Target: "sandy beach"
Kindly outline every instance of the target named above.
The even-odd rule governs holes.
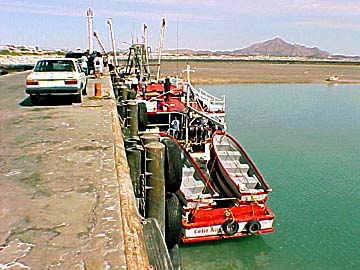
[[[248,62],[226,61],[189,61],[191,68],[195,70],[195,73],[191,73],[192,83],[197,84],[224,84],[247,83],[332,83],[325,80],[330,76],[338,75],[339,80],[335,83],[360,83],[360,66],[355,64],[303,64],[295,63],[287,64]],[[163,61],[161,71],[162,75],[169,74],[176,76],[177,70],[181,73],[186,67],[186,61],[177,62],[173,61]]]

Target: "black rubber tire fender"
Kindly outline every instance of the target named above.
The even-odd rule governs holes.
[[[248,233],[253,234],[255,234],[259,232],[261,228],[261,225],[259,221],[255,220],[251,220],[246,224],[246,228],[248,232]]]
[[[176,270],[181,270],[181,257],[180,250],[178,245],[175,245],[174,247],[168,250],[172,264],[173,264],[173,269]]]
[[[174,193],[179,190],[181,185],[182,179],[182,171],[181,150],[179,146],[178,146],[176,142],[169,138],[165,138],[161,141],[165,146],[165,159],[164,166],[165,182],[165,186],[166,192]]]
[[[119,102],[117,105],[117,111],[122,120],[124,120],[127,116],[127,107],[125,103],[123,102]]]
[[[228,219],[222,226],[222,228],[224,232],[227,236],[232,236],[237,233],[239,229],[239,225],[235,220],[231,219]]]
[[[141,102],[139,103],[138,104],[138,127],[139,131],[145,131],[147,127],[148,121],[148,116],[147,111],[146,104],[142,102]]]
[[[167,193],[166,199],[165,210],[165,241],[168,248],[168,249],[172,249],[176,244],[178,244],[181,234],[182,228],[181,223],[182,219],[181,208],[179,201],[179,200],[175,194],[171,193]]]

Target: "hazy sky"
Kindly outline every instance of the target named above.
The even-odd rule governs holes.
[[[175,0],[84,0],[0,0],[0,44],[20,44],[37,45],[41,47],[60,48],[86,48],[87,44],[86,36],[87,32],[85,15],[87,7],[92,7],[95,13],[94,22],[94,30],[98,31],[106,46],[110,50],[106,18],[112,17],[118,47],[126,48],[125,42],[131,42],[131,32],[140,37],[142,23],[146,23],[149,27],[149,41],[153,48],[157,46],[161,18],[166,17],[167,25],[165,36],[165,48],[176,48],[178,43],[180,48],[223,50],[231,50],[245,47],[253,43],[270,39],[274,37],[280,37],[291,43],[296,43],[308,46],[316,46],[335,54],[360,55],[360,0],[183,0],[179,1]]]

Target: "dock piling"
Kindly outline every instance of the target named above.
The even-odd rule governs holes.
[[[162,143],[158,142],[151,142],[145,145],[147,160],[147,170],[149,173],[147,176],[146,184],[151,188],[147,190],[146,212],[148,218],[154,218],[158,221],[163,237],[165,234],[165,188],[164,165],[165,147]]]
[[[124,84],[120,86],[121,92],[121,97],[122,101],[126,101],[128,98],[127,99],[128,93],[128,87]]]
[[[141,175],[141,163],[142,161],[141,150],[136,148],[137,147],[131,147],[126,149],[126,154],[128,163],[130,170],[130,177],[132,181],[133,188],[135,197],[138,198],[140,197],[141,193],[140,179]]]
[[[129,119],[130,137],[134,138],[138,138],[138,105],[136,100],[128,100],[127,105],[128,105]]]

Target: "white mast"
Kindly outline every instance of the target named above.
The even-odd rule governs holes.
[[[143,24],[142,40],[143,44],[145,44],[146,46],[147,42],[147,25],[145,24]]]
[[[187,63],[187,69],[182,71],[187,73],[187,80],[186,91],[187,95],[186,102],[187,108],[190,108],[190,95],[191,87],[190,76],[190,72],[195,72],[195,70],[191,70],[190,67],[191,66]],[[187,116],[186,118],[186,126],[185,139],[186,145],[188,145],[189,139],[189,121]]]
[[[90,8],[89,7],[86,13],[87,21],[88,39],[88,49],[90,55],[93,51],[93,19],[94,13],[92,9]]]
[[[116,47],[114,35],[112,22],[112,18],[110,18],[112,17],[108,18],[107,23],[109,26],[109,31],[110,41],[112,48],[112,49],[114,56],[114,62],[115,66],[118,66],[118,62],[116,52]]]
[[[191,84],[190,79],[190,72],[195,72],[195,70],[191,70],[190,67],[190,66],[187,62],[187,66],[186,70],[183,70],[183,72],[186,72],[187,76],[187,80],[188,84]]]
[[[100,38],[100,37],[96,31],[95,30],[93,34],[96,39],[98,43],[100,48],[105,55],[107,55],[107,53],[104,45]]]
[[[163,18],[162,21],[161,26],[160,37],[159,44],[158,63],[157,74],[156,79],[159,80],[160,74],[160,70],[161,58],[163,46],[164,37],[165,27],[165,18]]]

